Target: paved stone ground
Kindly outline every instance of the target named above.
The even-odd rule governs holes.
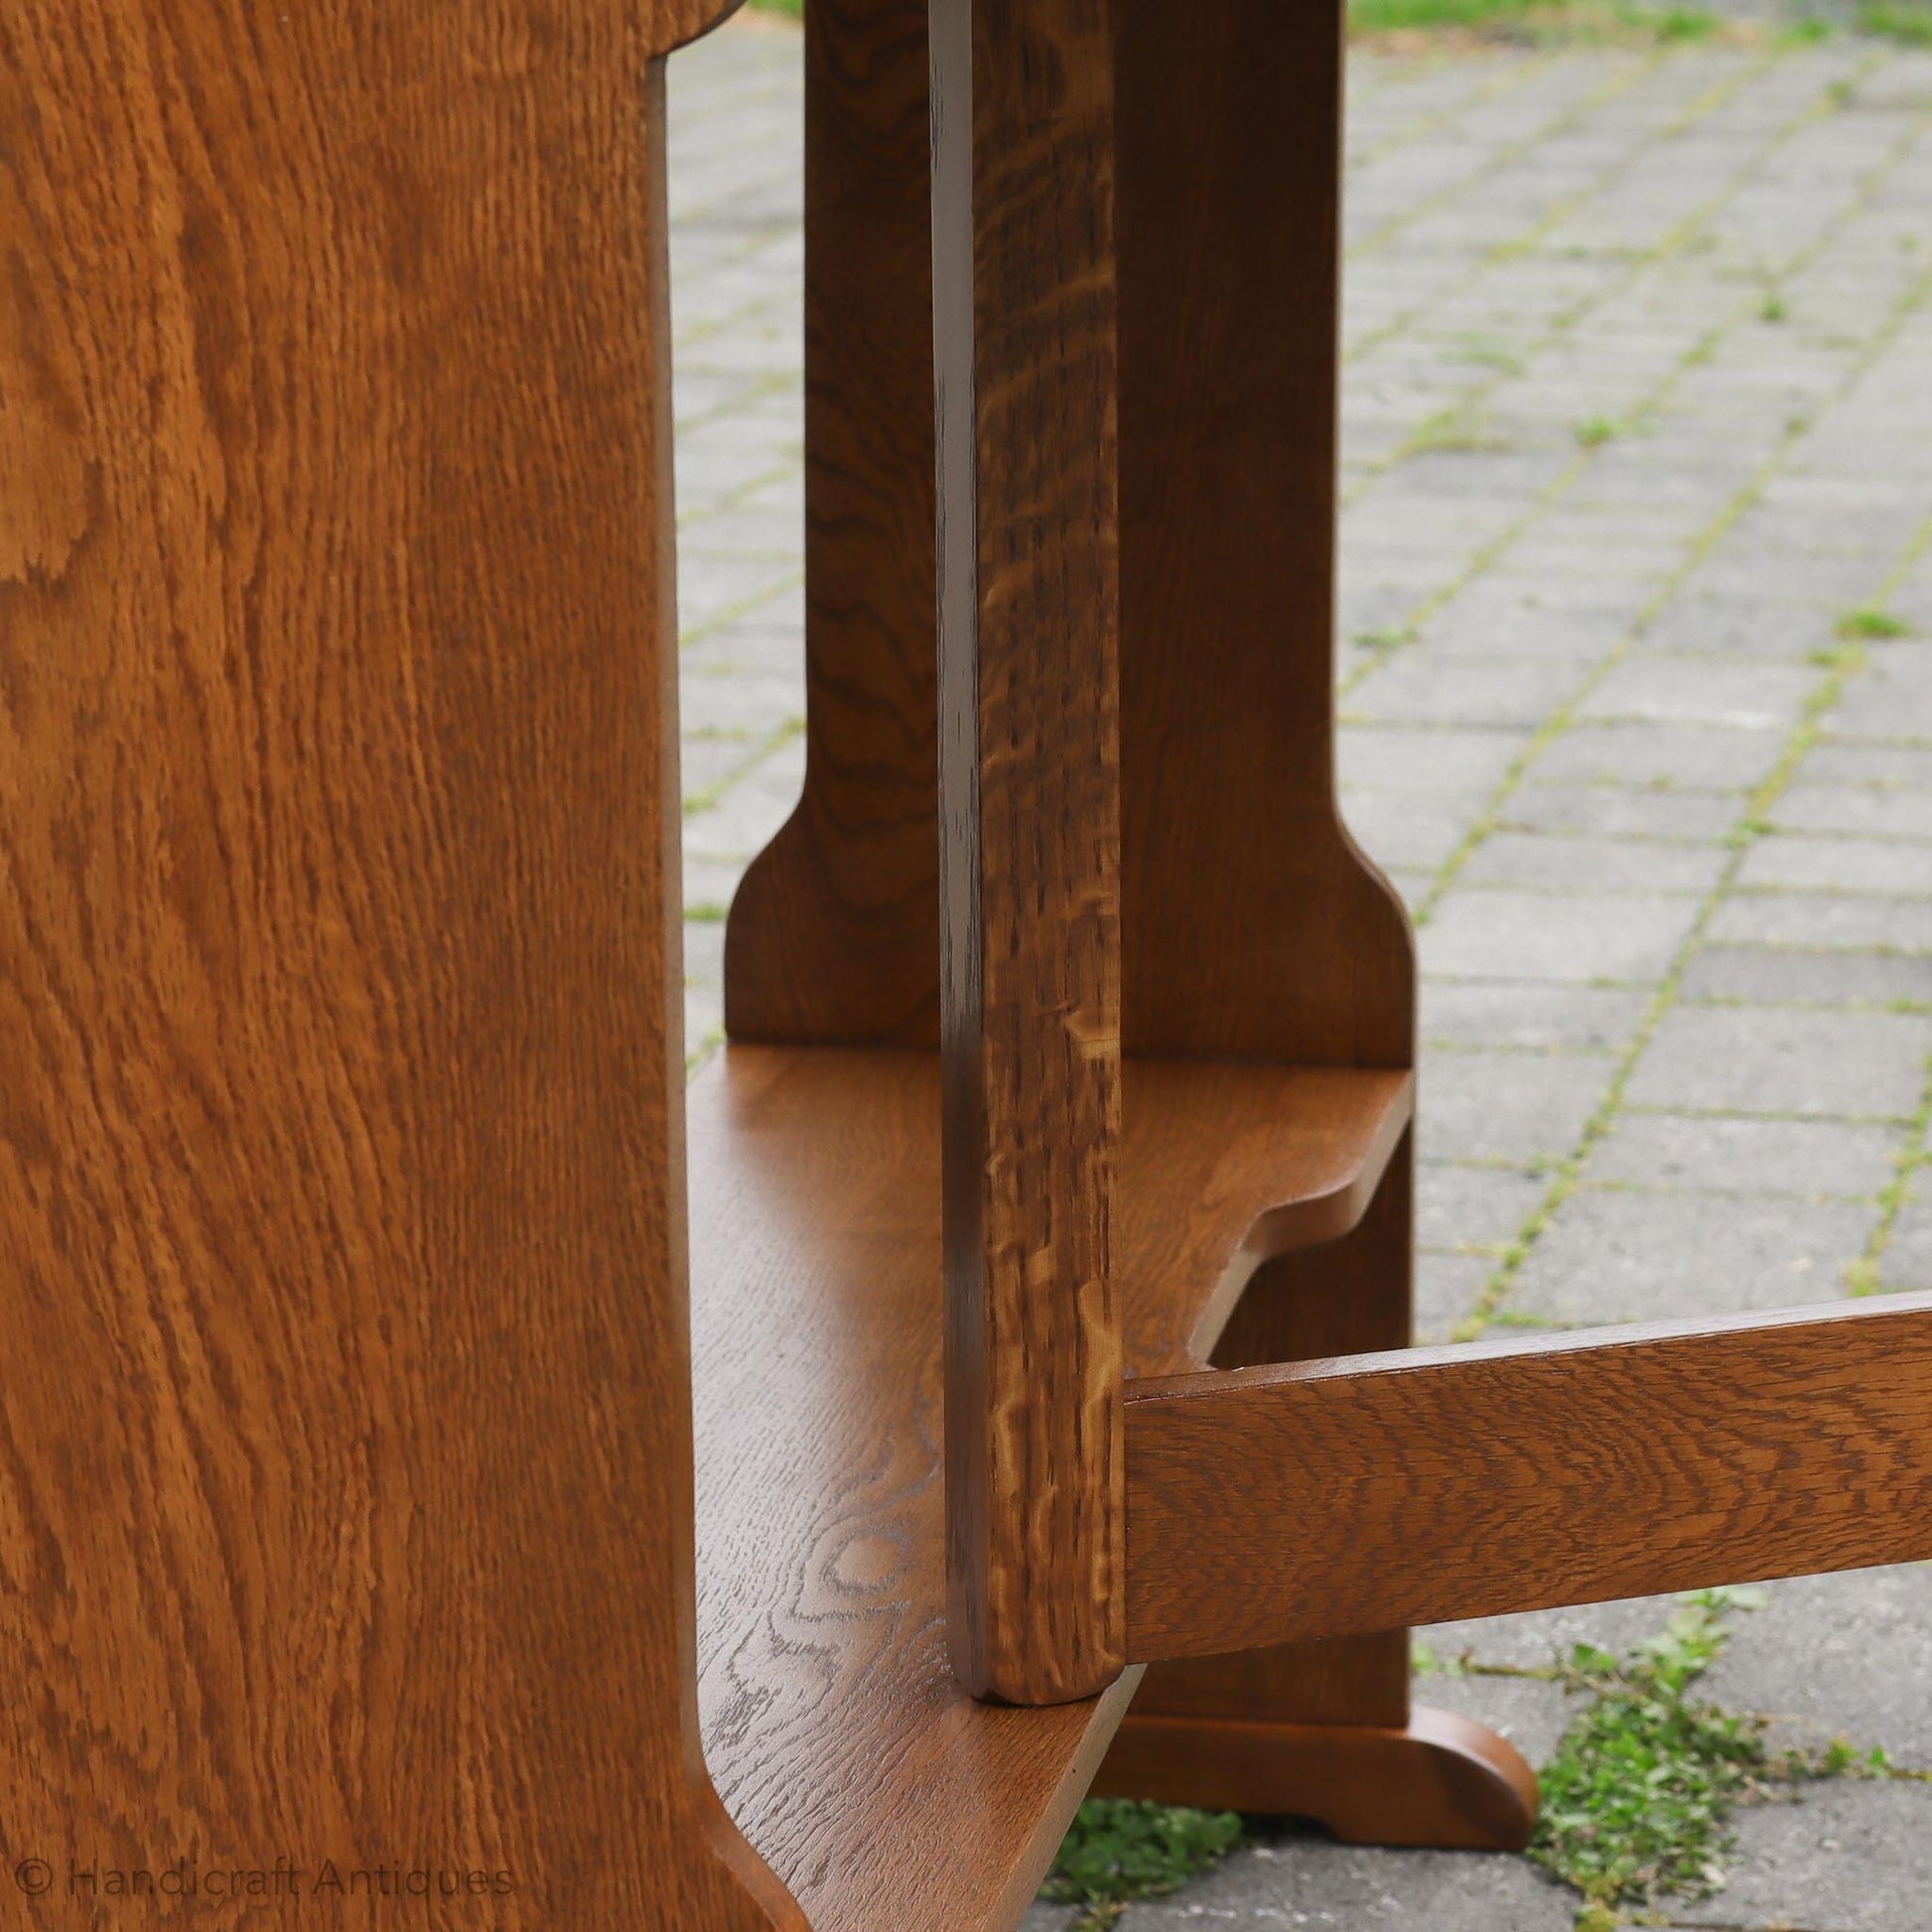
[[[1340,670],[1345,812],[1414,907],[1426,970],[1422,1321],[1427,1334],[1757,1308],[1932,1283],[1932,1170],[1925,1170],[1932,1007],[1932,56],[1843,37],[1826,43],[1361,55],[1351,85]],[[717,1038],[722,914],[742,866],[787,812],[801,779],[799,46],[790,29],[747,20],[672,63],[672,143],[691,1045]],[[1932,1768],[1932,1579],[1910,1569],[1776,1586],[1708,1683],[1722,1699]],[[1391,1926],[1497,1932],[1568,1925],[1575,1901],[1517,1860],[1345,1851],[1284,1829],[1173,1900],[1131,1909],[1126,1932],[1183,1923]],[[1818,1932],[1917,1932],[1932,1921],[1932,1787],[1846,1783],[1747,1817],[1729,1888],[1678,1922]],[[1654,1602],[1426,1632],[1438,1655],[1539,1663],[1580,1636],[1619,1644],[1662,1623]],[[1562,1694],[1541,1684],[1438,1675],[1420,1695],[1484,1716],[1542,1757],[1565,1722]],[[1841,621],[1858,609],[1890,613],[1907,634],[1846,640]]]

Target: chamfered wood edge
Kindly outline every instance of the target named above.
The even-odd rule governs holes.
[[[930,12],[932,217],[938,527],[939,844],[948,1640],[957,1674],[974,1693],[1028,1706],[1080,1701],[1112,1682],[1125,1665],[1121,1298],[1110,1252],[1121,1109],[1119,606],[1111,12],[1105,0],[951,0]]]
[[[1717,1323],[1676,1322],[1151,1380],[1130,1385],[1127,1404],[1130,1655],[1139,1660],[1236,1651],[1266,1644],[1932,1556],[1932,1294],[1792,1310]]]
[[[1418,1707],[1406,1726],[1328,1724],[1318,1725],[1128,1714],[1093,1784],[1094,1796],[1132,1796],[1160,1803],[1315,1819],[1343,1843],[1412,1848],[1518,1851],[1528,1844],[1540,1803],[1533,1769],[1511,1743],[1467,1717]]]
[[[1273,1260],[1344,1239],[1361,1225],[1388,1176],[1391,1162],[1414,1120],[1416,1088],[1414,1074],[1390,1075],[1400,1083],[1392,1087],[1357,1166],[1332,1185],[1266,1208],[1248,1223],[1214,1292],[1201,1306],[1187,1344],[1190,1356],[1204,1368],[1259,1271]],[[1125,1062],[1130,1102],[1135,1060]]]

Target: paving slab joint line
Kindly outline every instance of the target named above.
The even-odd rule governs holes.
[[[1915,1180],[1932,1160],[1928,1144],[1932,1139],[1932,1052],[1925,1059],[1926,1081],[1918,1108],[1909,1124],[1906,1140],[1894,1155],[1895,1173],[1878,1195],[1880,1211],[1862,1255],[1847,1267],[1847,1285],[1853,1296],[1866,1296],[1882,1292],[1882,1265],[1902,1209],[1916,1194]]]
[[[1556,65],[1554,57],[1542,51],[1516,62],[1464,98],[1407,121],[1379,146],[1366,146],[1347,161],[1347,172],[1351,176],[1407,149],[1463,115],[1491,105],[1517,91]]]
[[[793,478],[803,468],[801,458],[772,467],[741,481],[705,508],[680,511],[676,525],[680,538],[705,522],[725,515],[743,506],[746,501],[760,490]],[[690,642],[713,626],[709,622],[695,631],[686,633],[681,641]],[[803,573],[798,573],[801,583]]]
[[[696,626],[680,633],[679,650],[690,647],[792,591],[803,588],[804,572],[800,569],[784,575],[757,593],[733,602]]]
[[[1545,1197],[1527,1218],[1467,1318],[1452,1331],[1456,1339],[1472,1339],[1495,1321],[1504,1309],[1527,1257],[1565,1201],[1577,1190],[1584,1166],[1623,1110],[1623,1093],[1666,1013],[1675,1005],[1680,984],[1716,910],[1729,895],[1748,843],[1741,838],[1733,847],[1724,871],[1685,937],[1613,1077],[1608,1091],[1585,1126],[1576,1149],[1562,1161]],[[1837,704],[1851,678],[1863,667],[1863,658],[1849,652],[1821,673],[1821,680],[1788,738],[1778,763],[1748,800],[1738,828],[1762,819],[1789,783],[1815,736],[1818,720]],[[1894,316],[1891,333],[1901,326],[1911,307],[1901,304]],[[1930,274],[1917,285],[1920,299],[1932,283]],[[1925,529],[1923,539],[1932,542],[1932,528]]]
[[[756,749],[742,761],[709,785],[685,796],[682,802],[683,817],[689,818],[715,807],[728,792],[779,750],[803,735],[805,728],[804,720],[790,719],[756,741]]]
[[[1396,642],[1411,640],[1424,624],[1483,575],[1574,488],[1604,445],[1585,445],[1529,504],[1522,515],[1477,552],[1457,577],[1429,596],[1392,629]],[[1787,122],[1721,193],[1677,225],[1619,286],[1628,286],[1640,272],[1678,252],[1739,191],[1768,155],[1799,131],[1841,108],[1830,87]],[[1717,346],[1755,313],[1754,298],[1746,297],[1699,339],[1630,412],[1638,429],[1660,416],[1688,370],[1710,359]],[[1909,148],[1917,142],[1932,114],[1922,114],[1903,132],[1882,160],[1870,169],[1838,219],[1784,265],[1782,275],[1799,274],[1872,198]],[[1638,631],[1657,616],[1692,570],[1756,496],[1740,493],[1638,619]],[[1548,345],[1612,292],[1606,289],[1562,317],[1538,347]],[[1369,473],[1347,501],[1356,501],[1405,457],[1405,444]],[[1344,700],[1387,656],[1380,650],[1338,684],[1337,701]],[[1788,421],[1777,459],[1811,426],[1808,417]],[[1862,78],[1884,58],[1874,53],[1858,70]],[[1473,399],[1492,392],[1505,378],[1497,376],[1491,384],[1471,392]],[[1773,471],[1768,466],[1758,477],[1758,489]],[[1611,656],[1599,668],[1605,673],[1618,658]]]
[[[1886,57],[1873,51],[1855,68],[1852,75],[1829,83],[1775,131],[1734,174],[1720,193],[1649,247],[1629,252],[1626,273],[1607,287],[1578,299],[1523,355],[1535,355],[1570,332],[1581,318],[1632,284],[1642,272],[1688,247],[1691,237],[1758,173],[1767,157],[1807,127],[1845,109],[1841,87],[1863,80]],[[1607,192],[1628,171],[1628,158],[1618,160],[1516,235],[1490,246],[1464,278],[1394,318],[1347,348],[1343,365],[1351,365],[1409,329],[1427,308],[1478,282],[1493,266],[1528,255],[1546,234]],[[1654,135],[1650,148],[1682,137],[1783,58],[1774,51],[1713,87]],[[1412,437],[1366,467],[1365,483],[1350,492],[1346,500],[1357,500],[1366,486],[1414,452]],[[1501,368],[1485,382],[1474,385],[1461,402],[1437,416],[1466,415],[1509,378],[1512,370]],[[1576,104],[1566,121],[1580,120],[1587,111],[1614,99],[1657,64],[1653,63],[1632,75],[1625,88],[1613,88]]]
[[[747,404],[762,401],[793,388],[797,379],[793,371],[788,369],[744,378],[746,387],[740,395],[674,422],[674,436],[683,436],[745,411]],[[674,349],[674,358],[681,374],[689,366],[687,358]],[[694,368],[692,373],[705,373]]]
[[[1756,504],[1797,444],[1812,430],[1814,417],[1787,423],[1773,451],[1692,544],[1684,559],[1638,615],[1629,632],[1610,647],[1564,702],[1545,720],[1503,775],[1482,814],[1445,862],[1413,912],[1417,928],[1423,927],[1475,851],[1500,827],[1502,810],[1538,758],[1577,722],[1580,707],[1628,655],[1688,579],[1749,507]],[[1931,267],[1907,289],[1818,412],[1843,399],[1869,370],[1932,291]],[[1888,598],[1932,542],[1932,518],[1915,532],[1878,587],[1878,600]],[[1920,115],[1861,191],[1858,203],[1875,193],[1876,181],[1932,122],[1932,109]],[[1719,890],[1728,891],[1737,871],[1737,850],[1764,814],[1749,811],[1728,836],[1734,856],[1726,866]],[[1828,675],[1842,677],[1847,667],[1862,667],[1865,661],[1858,645],[1842,645],[1825,660]],[[1816,738],[1818,717],[1809,704],[1793,735],[1803,734],[1802,754]],[[1682,375],[1682,363],[1659,387],[1663,393]]]
[[[1661,48],[1649,60],[1632,64],[1628,70],[1612,76],[1585,95],[1554,112],[1545,122],[1502,147],[1471,175],[1418,201],[1393,215],[1361,243],[1346,252],[1345,261],[1355,263],[1382,253],[1394,239],[1417,221],[1448,207],[1554,136],[1567,132],[1585,115],[1623,96],[1656,69],[1663,57]],[[1509,243],[1497,243],[1483,255],[1483,267],[1508,257]],[[1549,217],[1544,217],[1529,231],[1532,235],[1546,228]],[[1468,106],[1487,104],[1480,96]],[[1599,192],[1596,184],[1584,195]],[[1350,360],[1362,351],[1351,351]]]
[[[1560,202],[1520,233],[1486,247],[1466,276],[1361,338],[1344,351],[1344,366],[1353,364],[1402,334],[1429,308],[1475,283],[1492,267],[1530,252],[1542,235],[1604,194],[1628,171],[1629,159],[1624,156],[1606,167],[1586,186]],[[1569,129],[1592,111],[1621,97],[1658,67],[1662,54],[1636,66],[1628,74],[1574,103],[1567,113],[1541,132],[1541,139]],[[1699,103],[1694,102],[1687,112],[1661,130],[1658,139],[1675,139],[1697,123]],[[1741,66],[1730,90],[1737,91],[1769,67],[1769,60]],[[1473,393],[1486,394],[1504,378],[1500,373]],[[1723,96],[1702,110],[1707,113],[1724,104]],[[1587,299],[1578,314],[1591,306]]]

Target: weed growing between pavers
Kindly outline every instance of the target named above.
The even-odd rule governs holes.
[[[1714,35],[1724,23],[1704,6],[1646,6],[1634,0],[1348,0],[1348,24],[1352,34],[1371,35],[1447,29],[1516,40],[1567,39],[1610,39],[1669,42],[1701,41]]]
[[[1236,1814],[1119,1799],[1099,1799],[1083,1803],[1057,1855],[1040,1896],[1051,1902],[1083,1905],[1077,1932],[1099,1932],[1115,1923],[1133,1899],[1165,1895],[1220,1863],[1239,1843],[1243,1829]]]
[[[1880,607],[1864,607],[1847,614],[1837,624],[1837,635],[1847,640],[1882,640],[1895,639],[1908,634],[1908,627],[1903,621]]]
[[[1528,1858],[1582,1895],[1577,1932],[1607,1932],[1669,1895],[1696,1900],[1725,1885],[1724,1861],[1734,1841],[1729,1818],[1742,1803],[1792,1800],[1800,1783],[1845,1778],[1925,1780],[1932,1774],[1901,1770],[1879,1749],[1862,1749],[1839,1737],[1817,1751],[1768,1748],[1764,1715],[1730,1713],[1690,1693],[1728,1641],[1727,1612],[1757,1608],[1764,1599],[1754,1590],[1713,1589],[1682,1596],[1663,1630],[1620,1657],[1586,1643],[1547,1669],[1483,1664],[1471,1655],[1447,1660],[1418,1643],[1413,1660],[1418,1673],[1527,1678],[1556,1683],[1591,1702],[1569,1725],[1540,1777],[1544,1805]]]
[[[1725,1608],[1748,1606],[1738,1592],[1706,1591],[1682,1601],[1663,1631],[1620,1658],[1587,1644],[1577,1645],[1559,1675],[1567,1690],[1590,1696],[1591,1704],[1569,1725],[1542,1776],[1543,1810],[1529,1857],[1578,1890],[1590,1906],[1649,1905],[1662,1893],[1704,1897],[1724,1883],[1722,1861],[1731,1843],[1728,1815],[1739,1801],[1766,1785],[1771,1774],[1761,1718],[1732,1715],[1688,1693],[1727,1642]]]
[[[1917,1193],[1916,1178],[1922,1170],[1932,1170],[1932,1055],[1925,1062],[1925,1082],[1918,1106],[1911,1118],[1904,1146],[1894,1155],[1894,1173],[1877,1197],[1878,1213],[1863,1255],[1846,1264],[1843,1277],[1850,1295],[1864,1298],[1884,1291],[1884,1262],[1901,1210]]]
[[[1858,24],[1861,31],[1918,47],[1932,46],[1932,5],[1925,4],[1925,0],[1873,0],[1860,9]]]
[[[1758,1608],[1766,1599],[1756,1590],[1718,1588],[1682,1595],[1662,1630],[1619,1656],[1586,1643],[1546,1668],[1485,1664],[1469,1653],[1448,1658],[1417,1641],[1412,1660],[1418,1675],[1510,1677],[1554,1683],[1590,1702],[1569,1725],[1541,1775],[1542,1814],[1527,1858],[1581,1895],[1576,1932],[1608,1932],[1668,1897],[1696,1900],[1724,1887],[1735,1809],[1752,1802],[1791,1802],[1803,1783],[1847,1778],[1932,1780],[1932,1772],[1899,1769],[1880,1748],[1863,1749],[1840,1737],[1817,1750],[1771,1749],[1765,1739],[1769,1717],[1727,1711],[1691,1693],[1729,1640],[1728,1614]],[[1079,1809],[1040,1894],[1044,1900],[1083,1907],[1073,1932],[1106,1932],[1136,1899],[1167,1895],[1220,1863],[1243,1840],[1239,1816],[1129,1800],[1090,1800]]]

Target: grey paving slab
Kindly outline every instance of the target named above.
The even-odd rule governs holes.
[[[1872,1198],[1891,1180],[1901,1133],[1895,1128],[1875,1123],[1750,1119],[1625,1111],[1592,1154],[1584,1174],[1591,1182],[1623,1182],[1642,1186],[1818,1197]]]
[[[1422,1036],[1432,1045],[1490,1046],[1539,1050],[1605,1051],[1625,1044],[1633,1037],[1651,997],[1641,989],[1430,980],[1423,986],[1421,1008]]]
[[[1638,1192],[1585,1187],[1564,1202],[1519,1272],[1513,1306],[1532,1315],[1572,1322],[1663,1319],[1798,1306],[1835,1299],[1844,1293],[1843,1266],[1863,1253],[1876,1210],[1863,1205],[1688,1192]]]
[[[1582,718],[1603,721],[1684,723],[1740,730],[1789,732],[1819,679],[1817,672],[1799,668],[1736,663],[1722,659],[1644,652],[1624,657],[1577,708]]]
[[[1768,1004],[1807,1004],[1826,1005],[1910,1003],[1932,1007],[1932,956],[1811,951],[1757,947],[1706,946],[1694,955],[1679,986],[1686,1001],[1738,1001]]]
[[[1700,586],[1678,597],[1644,626],[1645,644],[1655,650],[1728,654],[1776,665],[1802,666],[1811,652],[1832,646],[1835,616],[1820,600],[1781,602],[1760,598],[1747,591],[1724,595]]]
[[[1882,1281],[1888,1289],[1932,1290],[1932,1167],[1919,1166],[1913,1179],[1914,1193],[1901,1208],[1880,1261]]]
[[[1921,1065],[1932,1036],[1932,1022],[1917,1016],[1864,1012],[1849,1013],[1679,1007],[1663,1018],[1629,1083],[1626,1099],[1634,1106],[1772,1114],[1889,1118],[1908,1117],[1918,1105],[1922,1084]]]
[[[1732,1641],[1703,1682],[1708,1695],[1731,1708],[1773,1719],[1771,1743],[1813,1751],[1841,1737],[1863,1752],[1881,1747],[1900,1768],[1932,1769],[1932,1617],[1927,1616],[1932,1567],[1909,1565],[1775,1582],[1758,1587],[1762,1607],[1731,1619]]]
[[[1932,740],[1932,652],[1921,639],[1903,648],[1873,650],[1870,666],[1855,682],[1831,715],[1831,729],[1835,735],[1880,739]]]
[[[1723,1892],[1713,1899],[1672,1911],[1676,1924],[1724,1929],[1727,1932],[1923,1932],[1932,1876],[1932,1789],[1922,1784],[1859,1782],[1810,1786],[1793,1804],[1752,1807],[1739,1816],[1739,1844]]]
[[[1570,1932],[1575,1901],[1525,1862],[1470,1854],[1420,1852],[1397,1858],[1376,1851],[1336,1846],[1311,1833],[1290,1828],[1267,1833],[1262,1843],[1229,1859],[1218,1870],[1171,1899],[1135,1904],[1119,1920],[1120,1932],[1168,1932],[1168,1928],[1219,1925],[1367,1932],[1368,1928],[1430,1927],[1432,1932]]]
[[[1561,736],[1537,761],[1535,774],[1543,782],[1650,784],[1681,790],[1723,790],[1758,784],[1768,775],[1782,749],[1782,736],[1773,730],[1729,730],[1688,723],[1582,724]]]
[[[1537,771],[1502,804],[1497,815],[1501,828],[1571,837],[1717,843],[1733,829],[1744,809],[1748,793],[1742,788],[1702,793],[1652,785],[1607,783],[1550,784]]]
[[[1446,794],[1409,793],[1348,788],[1340,793],[1341,816],[1355,838],[1380,863],[1391,868],[1421,868],[1433,875],[1456,851],[1481,815],[1481,795],[1466,792]]]
[[[1701,899],[1719,887],[1729,863],[1730,853],[1722,846],[1610,838],[1572,838],[1499,832],[1487,837],[1459,873],[1460,882],[1472,886],[1516,886],[1549,892],[1627,893],[1638,896],[1685,894]]]
[[[1698,914],[1700,901],[1680,895],[1605,895],[1586,893],[1535,893],[1457,888],[1443,900],[1420,935],[1424,972],[1434,975],[1573,981],[1658,982],[1665,977]]]
[[[1480,1255],[1451,1254],[1425,1250],[1416,1255],[1414,1291],[1415,1299],[1414,1322],[1417,1341],[1440,1344],[1452,1338],[1459,1326],[1472,1316],[1494,1269],[1493,1261]]]
[[[1738,895],[1717,909],[1707,929],[1713,943],[1737,943],[1932,954],[1932,900],[1925,897],[1884,897],[1873,895],[1844,896],[1813,893]]]
[[[1932,793],[1813,780],[1803,775],[1776,800],[1769,815],[1775,828],[1797,832],[1842,833],[1858,836],[1890,838],[1932,844]]]
[[[1352,688],[1344,702],[1344,715],[1368,723],[1449,723],[1519,729],[1540,724],[1577,687],[1578,673],[1569,662],[1491,661],[1442,657],[1420,649],[1399,652]]]
[[[1737,885],[1744,889],[1788,889],[1932,898],[1932,852],[1895,841],[1769,836],[1753,841],[1738,870]]]
[[[1417,1239],[1424,1248],[1472,1252],[1495,1250],[1512,1240],[1547,1191],[1547,1181],[1535,1174],[1509,1169],[1430,1163],[1422,1164],[1417,1184]]]
[[[1339,778],[1344,787],[1366,790],[1482,795],[1498,783],[1529,741],[1526,733],[1472,727],[1406,730],[1366,727],[1346,733],[1338,748]]]
[[[1894,787],[1932,794],[1932,748],[1904,742],[1845,742],[1829,734],[1806,757],[1803,767],[1805,776],[1816,782],[1842,782]],[[1906,715],[1915,723],[1919,715],[1915,709]]]
[[[1425,1159],[1526,1163],[1567,1156],[1576,1147],[1585,1126],[1610,1087],[1614,1065],[1601,1056],[1425,1050],[1420,1078],[1419,1151]]]

